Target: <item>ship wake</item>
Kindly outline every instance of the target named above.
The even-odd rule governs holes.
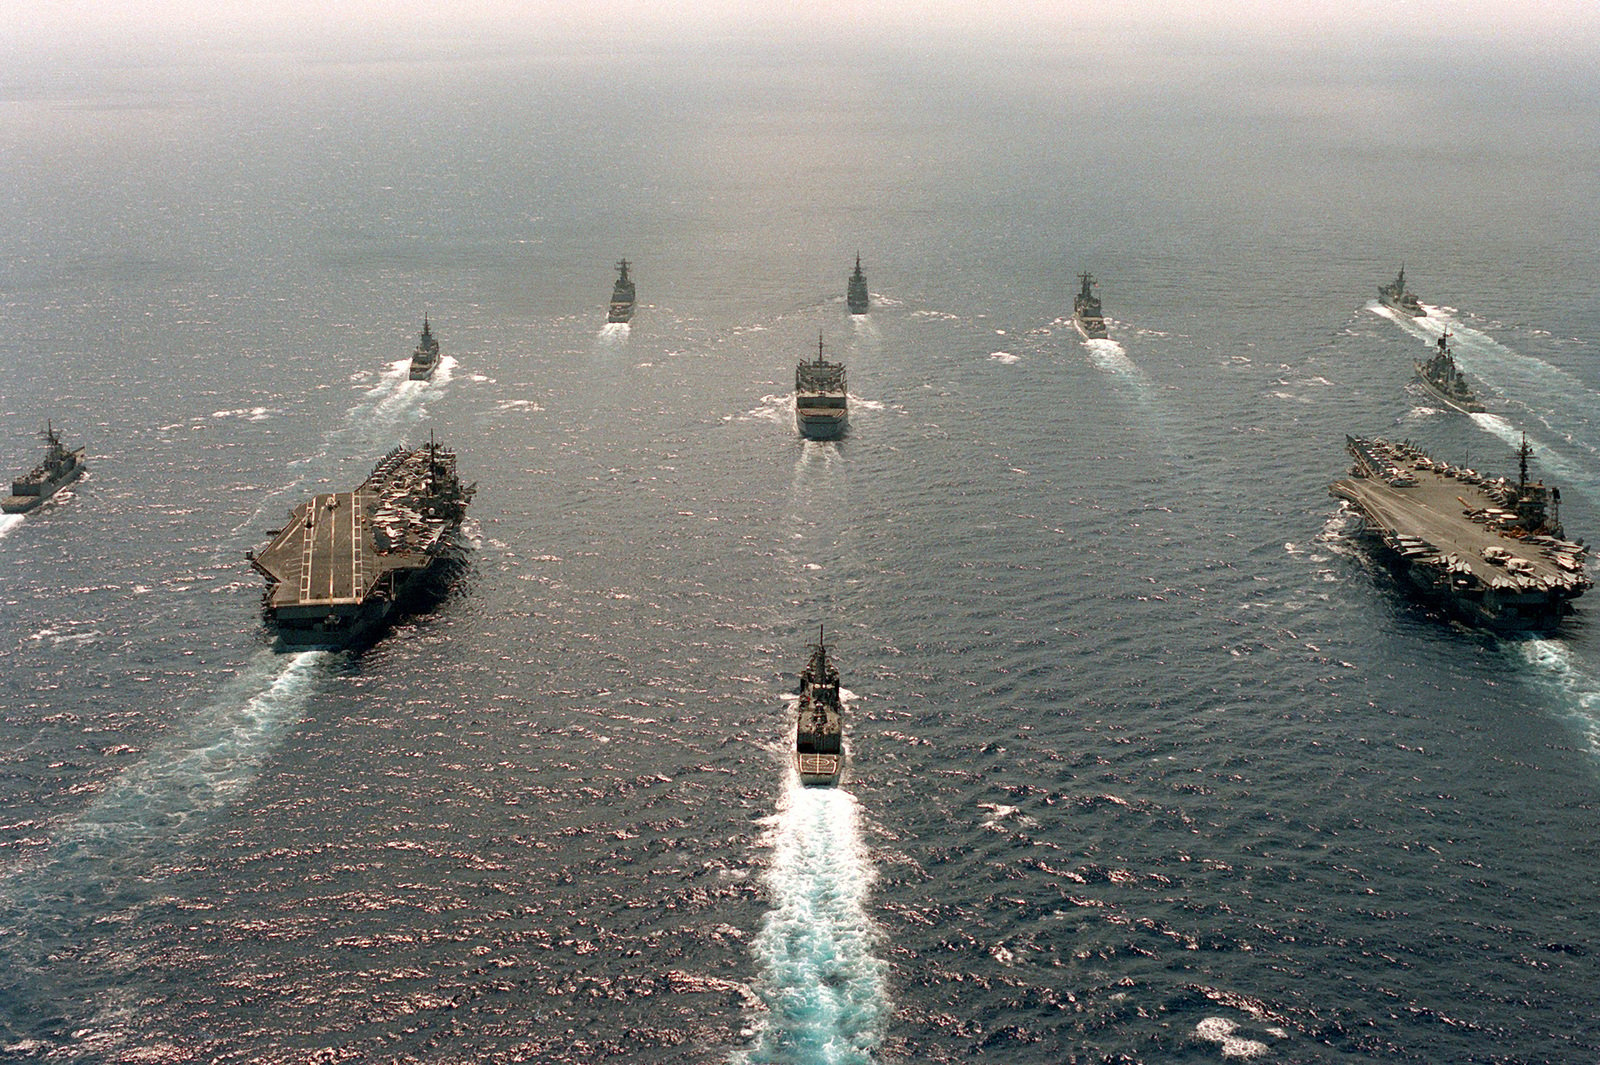
[[[1592,755],[1600,756],[1600,680],[1577,662],[1571,650],[1561,642],[1545,639],[1519,641],[1512,645],[1517,653],[1542,674],[1561,693],[1567,720],[1584,739],[1585,746]]]
[[[771,821],[767,841],[772,853],[766,883],[772,904],[752,945],[762,972],[757,991],[766,1011],[757,1023],[751,1046],[735,1058],[742,1065],[869,1065],[890,1011],[885,988],[885,964],[873,954],[879,936],[866,908],[875,875],[859,833],[857,802],[848,792],[832,788],[803,788],[791,768],[777,814]]]
[[[331,656],[314,650],[287,658],[263,652],[225,686],[207,706],[107,785],[77,816],[62,825],[39,856],[0,872],[0,926],[8,930],[0,948],[0,994],[39,1005],[32,1015],[61,1021],[69,1003],[87,1004],[95,992],[58,986],[63,980],[92,977],[59,967],[58,957],[80,953],[100,929],[138,922],[141,910],[160,901],[162,875],[211,822],[210,816],[236,799],[249,785],[268,756],[298,720]],[[14,1017],[31,1012],[13,1009]]]
[[[1126,377],[1141,377],[1141,370],[1128,356],[1125,350],[1118,342],[1108,339],[1089,339],[1082,341],[1090,359],[1100,370]]]
[[[4,538],[8,533],[22,522],[24,515],[18,514],[8,514],[4,515],[0,515],[0,538]]]

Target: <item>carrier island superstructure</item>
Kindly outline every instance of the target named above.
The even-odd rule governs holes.
[[[262,548],[248,555],[254,568],[267,579],[262,612],[284,647],[340,649],[373,639],[403,596],[457,550],[455,537],[476,485],[463,486],[456,473],[456,456],[432,441],[417,449],[395,448],[377,464],[370,475],[353,491],[319,494],[292,509],[287,524]]]
[[[1350,477],[1331,484],[1331,494],[1349,503],[1362,519],[1363,529],[1404,572],[1411,584],[1467,621],[1495,629],[1547,631],[1555,628],[1574,600],[1590,587],[1583,544],[1565,540],[1559,517],[1559,489],[1528,479],[1526,440],[1519,451],[1520,479],[1486,478],[1471,470],[1432,459],[1410,444],[1346,437],[1347,449],[1354,461]]]

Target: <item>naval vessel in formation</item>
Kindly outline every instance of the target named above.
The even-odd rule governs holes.
[[[842,772],[844,756],[842,745],[842,710],[839,673],[828,657],[828,650],[819,627],[819,641],[812,646],[809,659],[801,677],[800,697],[797,709],[795,740],[795,763],[800,782],[806,786],[832,786],[837,784]]]
[[[1073,322],[1084,339],[1106,339],[1108,334],[1101,308],[1101,301],[1091,292],[1094,281],[1091,274],[1085,272],[1078,275],[1081,285],[1081,290],[1074,298]]]
[[[34,509],[57,493],[61,488],[77,479],[87,469],[84,460],[85,448],[67,449],[47,421],[47,428],[39,434],[46,444],[46,453],[42,461],[28,473],[12,482],[12,494],[0,501],[0,513],[24,513]]]
[[[842,436],[848,424],[848,404],[845,368],[843,364],[824,360],[822,339],[819,334],[816,360],[800,360],[796,370],[795,401],[797,429],[805,438],[817,440],[831,440]]]
[[[1403,265],[1395,281],[1380,286],[1378,290],[1380,303],[1394,310],[1415,317],[1424,317],[1427,313],[1420,304],[1417,296],[1406,288]]]
[[[862,271],[859,251],[856,256],[855,268],[848,281],[847,294],[847,302],[850,313],[854,315],[862,315],[868,313],[870,304],[870,298],[866,280]]]
[[[615,282],[608,310],[608,323],[627,323],[631,321],[635,308],[635,286],[628,273],[629,263],[625,258],[618,263],[619,277]]]
[[[262,611],[284,647],[342,649],[372,639],[408,591],[416,590],[431,570],[457,553],[455,537],[476,486],[463,486],[457,475],[455,455],[432,441],[416,450],[397,447],[381,460],[362,484],[350,492],[320,494],[292,509],[288,522],[264,547],[248,556],[254,568],[267,579]]]
[[[1416,379],[1430,395],[1453,409],[1465,413],[1483,412],[1486,408],[1456,365],[1448,345],[1450,333],[1446,333],[1437,340],[1437,352],[1426,361],[1419,360],[1415,362]]]
[[[413,354],[409,368],[409,380],[431,380],[440,362],[440,347],[437,339],[433,336],[427,316],[425,316],[424,326],[420,336],[419,343]]]
[[[1331,494],[1348,502],[1361,517],[1364,531],[1424,594],[1438,600],[1463,619],[1495,629],[1547,631],[1555,628],[1574,600],[1592,586],[1585,569],[1585,545],[1566,540],[1559,519],[1559,490],[1527,479],[1527,441],[1519,448],[1520,480],[1484,478],[1472,470],[1433,460],[1412,445],[1346,436],[1347,449],[1354,461],[1350,477],[1331,484]]]

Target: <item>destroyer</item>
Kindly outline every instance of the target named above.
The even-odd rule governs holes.
[[[51,425],[47,421],[47,429],[40,434],[46,445],[46,456],[35,468],[12,483],[12,494],[0,501],[0,513],[23,513],[34,509],[53,496],[63,487],[79,478],[85,472],[84,447],[70,450],[65,447]]]
[[[409,380],[431,380],[440,362],[440,347],[437,339],[433,336],[427,316],[425,315],[424,326],[420,336],[419,343],[413,354],[409,369]]]
[[[796,419],[798,431],[807,439],[822,440],[836,439],[844,434],[848,420],[846,376],[844,364],[824,361],[822,340],[819,334],[816,360],[799,361],[796,371]]]
[[[1395,281],[1378,287],[1379,299],[1382,304],[1401,313],[1423,318],[1428,313],[1422,307],[1416,295],[1406,289],[1403,265]]]
[[[1086,272],[1078,275],[1081,285],[1081,290],[1074,298],[1073,322],[1084,339],[1106,339],[1108,335],[1101,307],[1101,301],[1091,292],[1094,281],[1092,275]]]
[[[629,263],[624,257],[618,264],[619,278],[615,281],[608,312],[608,323],[627,323],[631,321],[635,308],[635,286],[628,273]]]
[[[1584,568],[1585,546],[1565,540],[1559,518],[1559,490],[1527,479],[1527,459],[1531,453],[1525,440],[1519,450],[1520,480],[1485,479],[1473,471],[1433,460],[1411,445],[1347,437],[1345,446],[1354,460],[1350,478],[1332,483],[1331,494],[1348,502],[1361,517],[1365,534],[1375,541],[1416,587],[1470,622],[1504,630],[1552,630],[1571,609],[1569,602],[1592,586]]]
[[[828,658],[827,648],[819,627],[819,640],[811,649],[809,660],[802,674],[795,735],[795,763],[800,782],[806,786],[832,786],[838,783],[843,768],[842,729],[842,712],[839,674]]]
[[[1456,365],[1448,346],[1449,332],[1438,338],[1436,354],[1426,361],[1418,360],[1415,364],[1417,380],[1430,395],[1452,408],[1463,413],[1479,413],[1486,409]]]
[[[870,298],[866,280],[862,271],[859,252],[857,253],[854,271],[848,280],[847,295],[847,302],[850,313],[854,315],[863,315],[869,312]]]
[[[408,591],[418,587],[433,568],[457,552],[455,537],[476,486],[463,486],[456,475],[456,455],[431,442],[412,451],[399,446],[383,458],[360,486],[350,492],[318,495],[292,509],[288,523],[259,551],[248,555],[254,568],[268,580],[263,600],[264,618],[276,628],[281,645],[289,647],[344,648],[371,639]]]

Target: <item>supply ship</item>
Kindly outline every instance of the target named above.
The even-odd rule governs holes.
[[[824,361],[822,340],[819,335],[816,360],[803,360],[797,365],[795,390],[796,420],[798,431],[807,439],[822,440],[836,439],[843,435],[848,421],[846,376],[844,364]]]
[[[1108,335],[1101,307],[1101,301],[1091,292],[1094,282],[1091,274],[1085,272],[1078,275],[1081,285],[1081,292],[1074,297],[1073,323],[1085,339],[1106,339]]]
[[[1403,265],[1395,281],[1380,286],[1378,290],[1380,303],[1401,313],[1417,317],[1424,317],[1427,313],[1421,306],[1417,296],[1406,289]]]
[[[619,277],[615,282],[608,310],[608,323],[628,323],[632,318],[635,308],[635,286],[628,273],[629,263],[625,258],[618,263]]]
[[[866,280],[862,271],[859,252],[857,253],[854,271],[848,280],[847,295],[847,302],[850,313],[854,315],[862,315],[868,313],[870,304],[870,298]]]
[[[1432,459],[1410,444],[1346,437],[1346,447],[1355,462],[1349,478],[1332,483],[1331,494],[1349,503],[1362,519],[1362,530],[1422,594],[1440,602],[1464,620],[1499,630],[1551,631],[1592,583],[1585,572],[1585,545],[1565,540],[1559,517],[1559,489],[1528,480],[1527,461],[1531,453],[1525,439],[1519,450],[1520,476],[1517,481],[1484,478],[1474,471]]]
[[[808,662],[800,677],[801,685],[796,724],[795,747],[796,768],[801,783],[806,786],[832,786],[837,784],[842,772],[844,756],[842,746],[842,711],[839,674],[828,658],[827,648],[819,627],[819,641],[812,647]]]
[[[413,354],[409,369],[409,380],[431,380],[440,362],[440,345],[431,332],[430,322],[425,314],[424,326],[420,336],[419,343]]]
[[[1456,365],[1448,346],[1448,332],[1437,340],[1437,352],[1428,360],[1415,362],[1416,379],[1430,395],[1455,410],[1468,414],[1486,411],[1485,407]]]
[[[319,494],[291,510],[288,521],[263,548],[248,555],[253,567],[267,579],[262,612],[284,647],[341,649],[372,640],[409,591],[418,590],[431,571],[460,552],[455,537],[476,486],[463,486],[457,476],[455,455],[432,441],[417,449],[395,448],[378,463],[365,481],[351,492]]]
[[[85,472],[84,447],[68,450],[47,421],[47,429],[40,434],[46,445],[46,456],[35,468],[12,483],[12,494],[0,501],[0,513],[24,513],[35,509]]]

